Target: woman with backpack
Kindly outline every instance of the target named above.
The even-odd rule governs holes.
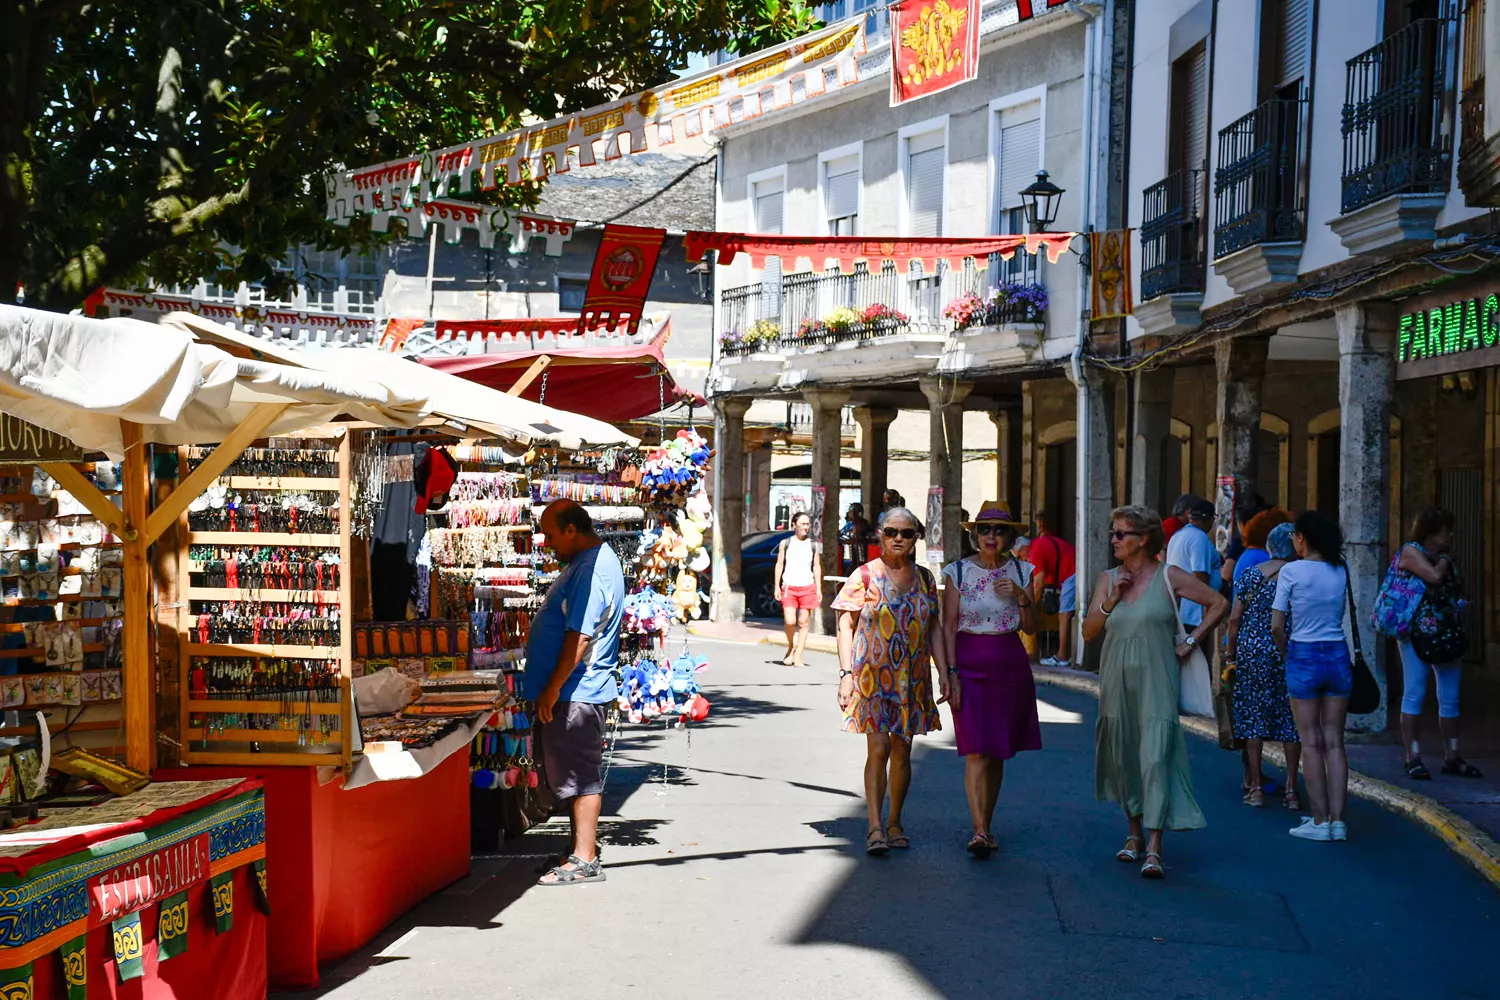
[[[1404,765],[1409,778],[1428,781],[1432,775],[1421,759],[1418,726],[1426,694],[1429,673],[1436,677],[1439,725],[1444,744],[1443,774],[1474,778],[1482,777],[1482,773],[1459,756],[1459,696],[1461,661],[1469,643],[1462,615],[1465,606],[1458,569],[1451,555],[1454,539],[1454,514],[1442,508],[1428,508],[1415,517],[1410,536],[1394,564],[1392,572],[1416,577],[1425,587],[1404,635],[1397,638],[1403,673],[1403,693],[1400,725],[1406,758]]]

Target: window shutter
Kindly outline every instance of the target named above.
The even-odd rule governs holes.
[[[1277,49],[1276,76],[1278,89],[1305,78],[1309,56],[1310,24],[1310,0],[1280,0],[1279,11],[1280,19],[1277,28]]]
[[[1207,147],[1208,110],[1207,99],[1207,46],[1200,46],[1190,58],[1185,81],[1186,88],[1185,103],[1181,120],[1186,132],[1183,145],[1186,161],[1183,166],[1190,169],[1206,169]]]
[[[824,193],[826,216],[829,221],[855,216],[858,212],[860,175],[860,159],[856,153],[828,161],[824,165],[825,172]]]
[[[767,234],[780,234],[783,230],[783,181],[779,178],[758,182],[754,186],[754,219],[756,232]]]
[[[909,237],[942,236],[943,192],[946,153],[942,132],[936,132],[908,140],[907,200]]]
[[[1026,106],[1032,116],[1027,120],[1018,120],[1002,112],[1000,136],[998,205],[1003,209],[1022,205],[1023,201],[1018,192],[1035,182],[1041,164],[1041,120],[1037,116],[1039,109],[1035,104]]]

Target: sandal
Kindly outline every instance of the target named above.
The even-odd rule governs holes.
[[[1142,878],[1158,880],[1164,878],[1164,868],[1161,855],[1155,852],[1149,852],[1145,855],[1146,861],[1141,867],[1140,872]],[[1153,857],[1157,860],[1152,861]]]
[[[887,832],[889,839],[889,846],[894,849],[908,849],[912,846],[910,840],[904,833],[904,828],[898,824],[896,825],[888,825]]]
[[[1457,756],[1444,761],[1441,770],[1442,774],[1471,778],[1483,778],[1483,773],[1462,758]]]
[[[997,839],[991,834],[986,834],[985,837],[987,843],[991,851],[997,851],[999,847]]]
[[[607,877],[599,860],[586,862],[577,856],[572,854],[564,864],[552,868],[535,884],[548,887],[579,884],[587,882],[605,881]],[[551,881],[547,881],[547,875],[555,876]],[[570,864],[574,867],[565,867]]]
[[[1303,807],[1299,796],[1295,789],[1289,788],[1285,794],[1283,803],[1284,807],[1289,810],[1298,811]]]
[[[976,834],[967,845],[967,851],[977,859],[984,859],[989,855],[992,849],[989,840],[986,836],[980,834]]]
[[[1264,792],[1259,788],[1252,788],[1245,798],[1243,803],[1253,808],[1263,808],[1265,804]]]
[[[866,854],[873,856],[883,856],[888,853],[890,846],[887,840],[885,831],[880,828],[873,828],[867,833],[866,846]]]
[[[1432,776],[1430,772],[1423,763],[1420,757],[1406,760],[1404,764],[1408,777],[1413,780],[1430,780]]]
[[[1128,836],[1125,842],[1125,846],[1117,852],[1115,856],[1117,860],[1123,863],[1135,863],[1141,859],[1141,853],[1139,849],[1132,848],[1131,844],[1138,844],[1142,849],[1145,845],[1144,839],[1136,836]]]

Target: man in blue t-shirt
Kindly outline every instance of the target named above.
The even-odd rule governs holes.
[[[540,885],[568,885],[605,879],[597,851],[596,835],[603,788],[601,769],[607,707],[618,698],[616,667],[625,583],[619,558],[596,534],[589,513],[573,500],[558,500],[547,506],[538,525],[545,544],[566,567],[551,586],[529,632],[522,694],[535,705],[539,751],[547,782],[559,799],[569,802],[574,842],[572,855],[541,877]]]
[[[1213,525],[1215,510],[1209,501],[1197,500],[1188,511],[1188,523],[1173,535],[1167,546],[1165,564],[1193,574],[1206,584],[1217,579],[1222,558],[1208,534]],[[1202,606],[1183,598],[1180,602],[1180,617],[1185,628],[1191,630],[1202,622],[1203,612]]]

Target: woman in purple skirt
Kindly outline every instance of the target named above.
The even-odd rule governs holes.
[[[1028,655],[1017,631],[1036,632],[1036,614],[1030,594],[1033,568],[1008,552],[1021,525],[1004,506],[987,500],[973,521],[962,524],[971,533],[978,553],[944,567],[943,624],[949,667],[949,696],[957,737],[957,752],[966,759],[965,784],[975,832],[966,849],[981,859],[999,846],[989,830],[1004,775],[1004,762],[1020,751],[1041,749],[1035,689]]]

